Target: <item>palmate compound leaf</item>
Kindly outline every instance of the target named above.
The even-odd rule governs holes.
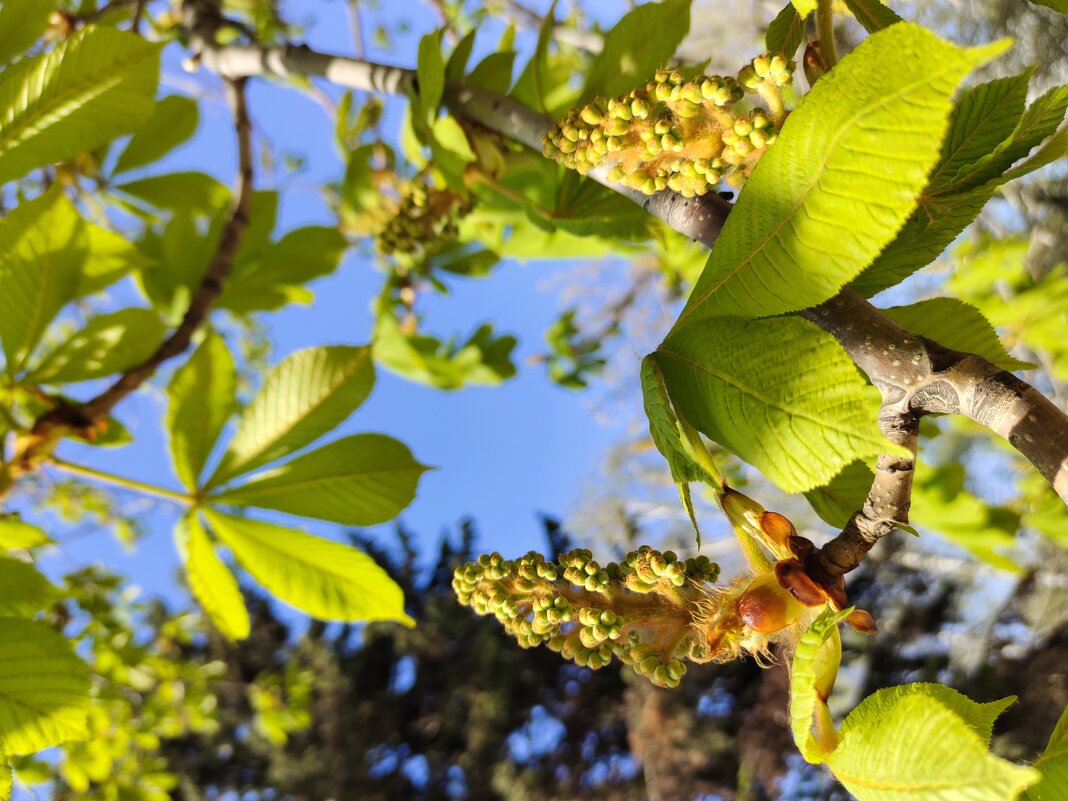
[[[722,492],[722,482],[701,464],[671,403],[663,377],[654,355],[643,358],[640,372],[644,409],[649,422],[650,434],[657,449],[667,460],[672,477],[678,488],[680,496],[697,536],[697,543],[700,548],[700,532],[693,506],[690,488],[690,482],[701,481]]]
[[[198,485],[199,476],[233,408],[237,383],[236,370],[232,356],[223,338],[214,332],[209,332],[190,358],[176,370],[167,389],[168,403],[166,426],[169,434],[170,450],[176,474],[186,488],[195,489]]]
[[[1041,781],[1029,789],[1025,796],[1028,801],[1068,801],[1068,707],[1066,707],[1056,725],[1044,752],[1033,765],[1041,774]]]
[[[50,52],[22,60],[0,74],[0,184],[22,176],[34,169],[90,151],[114,138],[137,129],[152,113],[159,72],[160,44],[115,29],[88,27],[63,40]]]
[[[393,519],[413,500],[419,479],[428,468],[415,460],[407,447],[395,439],[379,434],[360,434],[343,438],[306,453],[291,461],[253,476],[245,483],[211,496],[216,503],[266,508],[347,525],[373,525]]]
[[[955,88],[969,70],[1005,49],[1007,41],[973,49],[960,49],[911,24],[901,22],[869,37],[815,85],[787,120],[776,145],[763,156],[743,190],[674,329],[694,321],[717,316],[760,317],[801,309],[823,302],[860,273],[895,235],[915,208],[917,198],[940,151]]]
[[[908,305],[882,309],[884,314],[912,333],[931,339],[948,348],[981,356],[1004,370],[1019,370],[1036,369],[1037,365],[1019,360],[1011,356],[1000,341],[993,327],[978,308],[954,298],[932,298]]]
[[[791,664],[790,709],[791,729],[795,743],[804,758],[814,765],[822,762],[836,742],[835,726],[826,703],[834,684],[841,658],[841,642],[837,625],[852,612],[852,608],[836,612],[827,608],[799,639]]]
[[[324,620],[357,621],[392,620],[408,625],[415,624],[404,611],[402,590],[371,557],[349,546],[264,522],[230,516],[209,509],[204,512],[211,529],[221,541],[229,547],[240,564],[269,591],[278,598],[311,615]]]
[[[207,485],[215,486],[306,446],[338,425],[365,400],[373,387],[375,376],[369,347],[323,346],[302,350],[292,354],[270,371],[260,391],[239,416],[237,430],[217,470]]]
[[[654,355],[673,403],[690,424],[758,469],[787,492],[803,492],[828,482],[849,462],[875,454],[899,452],[881,433],[876,424],[877,398],[835,340],[809,322],[792,317],[750,321],[722,318],[691,324],[668,336]]]
[[[250,633],[250,622],[248,613],[236,579],[216,553],[213,544],[199,519],[194,515],[187,515],[179,523],[175,530],[175,536],[179,551],[183,556],[190,587],[193,594],[223,636],[232,641],[243,639]]]
[[[30,754],[53,745],[87,736],[86,713],[89,702],[89,682],[88,667],[74,653],[68,641],[46,623],[10,617],[0,619],[0,641],[4,646],[0,651],[0,755],[17,755]]]
[[[841,729],[839,746],[825,759],[834,776],[860,801],[976,801],[1014,801],[1022,790],[1040,778],[1036,769],[1014,764],[991,754],[988,749],[990,724],[1013,698],[981,706],[943,686],[918,684],[885,689],[872,694],[848,715]]]

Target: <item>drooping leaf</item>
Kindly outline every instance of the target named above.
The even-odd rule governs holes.
[[[369,347],[325,346],[306,349],[292,354],[270,371],[261,390],[240,415],[237,430],[222,461],[207,485],[215,486],[306,446],[337,426],[367,398],[374,384],[374,371]]]
[[[770,53],[780,53],[791,59],[805,39],[805,21],[793,3],[788,3],[769,25],[765,38],[765,48]]]
[[[880,0],[845,0],[845,5],[863,27],[870,33],[874,33],[901,21],[901,17],[888,7]]]
[[[161,45],[116,29],[89,26],[61,42],[52,51],[19,62],[0,74],[0,184],[24,175],[31,170],[91,150],[119,136],[137,130],[151,115],[158,77]]]
[[[763,320],[712,319],[686,326],[669,336],[657,351],[657,360],[676,408],[696,428],[753,465],[787,492],[803,492],[826,483],[854,459],[894,450],[875,425],[877,402],[838,342],[812,324],[794,317]]]
[[[183,555],[190,588],[221,634],[229,640],[234,641],[243,639],[250,634],[250,620],[244,601],[235,577],[218,556],[211,541],[196,515],[188,515],[179,522],[175,535]]]
[[[50,543],[50,539],[40,528],[25,522],[15,516],[0,516],[0,548],[9,549],[27,549]]]
[[[402,591],[373,559],[352,547],[268,523],[226,515],[213,510],[207,510],[205,514],[212,530],[229,547],[240,564],[259,582],[276,597],[316,617],[327,620],[355,621],[392,620],[411,626],[414,622],[404,612]]]
[[[14,559],[0,556],[0,618],[9,616],[22,617],[30,617],[40,610],[45,608],[58,598],[58,590],[33,565]]]
[[[418,479],[428,469],[414,459],[409,449],[401,442],[381,434],[362,434],[346,437],[313,450],[283,465],[253,476],[245,483],[212,496],[216,503],[261,507],[351,525],[373,525],[392,519],[414,499]]]
[[[86,712],[89,702],[89,679],[87,666],[76,656],[67,640],[46,623],[16,618],[0,618],[0,641],[5,645],[0,651],[0,753],[8,756],[34,753],[47,747],[87,736]]]
[[[114,170],[116,174],[147,165],[159,159],[192,137],[199,123],[199,110],[195,100],[179,95],[171,95],[161,99],[147,121],[131,139],[118,158]]]
[[[902,23],[870,36],[813,87],[786,122],[777,143],[762,157],[741,194],[676,325],[713,316],[768,316],[821,303],[858,275],[897,233],[911,213],[928,174],[938,157],[955,87],[970,69],[1004,50],[1006,42],[967,50],[946,43],[915,24]]]
[[[1039,774],[1032,768],[1016,765],[990,754],[982,736],[942,697],[923,691],[901,693],[896,687],[870,695],[848,716],[842,727],[840,745],[826,760],[837,779],[860,801],[909,801],[920,796],[927,801],[1006,801],[1037,780]]]
[[[700,464],[673,408],[655,355],[649,355],[643,359],[640,372],[644,409],[649,422],[651,437],[657,449],[667,460],[672,477],[679,490],[680,496],[697,536],[697,542],[700,547],[700,531],[693,507],[689,484],[695,481],[700,481],[718,489],[722,484]]]
[[[143,265],[145,260],[130,243],[116,234],[86,222],[57,186],[34,200],[21,203],[0,222],[0,322],[0,333],[9,374],[16,373],[37,344],[50,322],[68,302],[107,286],[133,267]]]
[[[23,380],[28,383],[45,384],[69,383],[99,378],[117,373],[143,362],[160,346],[167,329],[154,311],[133,307],[95,316],[83,328],[52,351],[35,366],[31,368]]]
[[[648,80],[656,70],[669,62],[689,30],[691,0],[665,0],[664,2],[641,4],[623,16],[617,24],[605,34],[603,50],[596,55],[587,75],[585,86],[577,104],[584,104],[596,96],[611,97],[627,92]]]
[[[199,476],[232,410],[235,396],[237,379],[233,359],[224,339],[210,331],[195,352],[174,374],[168,387],[168,405],[166,423],[175,471],[183,485],[191,490],[197,488]]]
[[[35,43],[44,31],[51,15],[56,9],[59,0],[5,0],[0,9],[0,64],[6,64],[25,52],[29,47]]]
[[[841,646],[837,625],[852,612],[851,608],[836,612],[828,608],[823,611],[800,638],[792,662],[790,681],[790,707],[791,729],[795,743],[803,757],[811,763],[817,764],[825,759],[835,742],[835,729],[827,704],[827,698],[834,683],[841,657]]]
[[[1041,775],[1041,780],[1024,794],[1026,801],[1068,801],[1068,707],[1066,707],[1056,725],[1045,750],[1034,765]]]
[[[1005,370],[1019,370],[1036,369],[1036,365],[1016,359],[1007,352],[990,323],[976,307],[954,298],[932,298],[912,304],[884,309],[883,313],[911,332],[928,338],[946,347],[963,352],[977,354]]]
[[[870,467],[863,461],[858,460],[847,465],[832,479],[826,484],[804,493],[812,508],[823,521],[837,528],[844,528],[855,513],[861,510],[874,480],[874,475]]]

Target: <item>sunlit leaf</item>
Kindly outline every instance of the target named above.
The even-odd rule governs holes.
[[[14,559],[0,556],[0,618],[8,616],[29,617],[48,606],[58,598],[58,590],[31,564]]]
[[[178,95],[171,95],[161,99],[147,121],[131,139],[118,158],[114,170],[116,174],[147,165],[159,159],[191,138],[196,131],[199,121],[198,106],[196,100]]]
[[[414,622],[404,612],[402,591],[381,567],[369,556],[349,546],[269,523],[234,517],[208,509],[205,514],[212,530],[231,550],[238,561],[252,576],[278,598],[320,619],[349,621],[391,620],[410,625]]]
[[[213,545],[196,515],[186,515],[174,531],[183,555],[190,588],[221,634],[231,641],[243,639],[249,635],[250,629],[249,615],[235,577],[217,555]]]

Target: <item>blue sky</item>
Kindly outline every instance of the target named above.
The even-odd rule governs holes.
[[[413,384],[381,371],[372,397],[337,433],[376,431],[403,439],[421,461],[439,468],[423,477],[417,498],[400,519],[428,545],[465,515],[477,520],[483,547],[515,555],[543,545],[538,513],[562,515],[580,503],[581,486],[595,475],[607,446],[617,434],[598,423],[584,396],[549,383],[543,368],[524,364],[527,356],[544,350],[543,333],[563,306],[556,289],[545,289],[552,274],[575,267],[573,262],[502,263],[491,278],[456,284],[452,296],[428,306],[432,330],[466,332],[485,319],[520,337],[515,356],[520,375],[498,387],[474,387],[448,393]],[[315,187],[339,177],[344,167],[334,145],[333,123],[321,106],[302,93],[258,79],[252,85],[249,102],[259,144],[268,139],[275,156],[293,152],[306,160],[305,170],[284,182],[277,235],[299,225],[334,222]],[[317,298],[311,306],[292,306],[264,317],[277,359],[299,348],[323,344],[367,342],[371,329],[370,303],[382,280],[372,263],[350,250],[336,274],[312,284]],[[131,509],[146,510],[147,534],[133,553],[125,550],[107,533],[80,527],[75,537],[59,537],[63,549],[46,564],[53,574],[96,560],[126,575],[147,592],[181,599],[174,577],[177,563],[170,532],[179,507],[123,493]],[[186,169],[204,170],[230,185],[235,167],[233,135],[217,78],[203,72],[191,76],[181,69],[182,50],[174,46],[165,52],[162,93],[205,94],[197,137],[145,174]],[[71,460],[177,489],[160,424],[165,412],[162,379],[120,407],[118,416],[136,433],[135,443],[114,450],[65,445],[61,455]],[[383,52],[368,41],[368,58],[412,66],[419,37],[437,22],[423,3],[389,1],[363,19],[368,32],[380,22],[393,31],[393,50]],[[283,5],[286,19],[310,23],[305,38],[314,49],[351,54],[353,45],[344,1],[291,0]],[[597,2],[595,16],[608,24],[625,9],[621,2]],[[504,27],[494,23],[480,38],[475,53],[491,51]],[[328,535],[337,535],[338,527],[276,517]],[[275,189],[273,177],[260,172],[256,186]],[[532,36],[521,32],[518,46],[529,52]],[[391,101],[390,116],[395,119],[402,100]],[[341,93],[325,84],[323,89],[336,98]]]

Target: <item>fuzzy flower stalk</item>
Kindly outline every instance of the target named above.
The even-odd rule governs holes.
[[[596,98],[584,107],[572,109],[565,119],[548,132],[544,140],[544,155],[584,174],[601,165],[611,166],[607,178],[648,195],[667,188],[689,197],[706,194],[721,181],[735,188],[743,183],[767,147],[774,142],[785,118],[782,88],[792,82],[794,64],[782,56],[759,55],[735,77],[699,76],[687,79],[681,71],[660,70],[650,82],[614,99]],[[756,107],[746,102],[747,93],[759,96],[767,108]]]
[[[576,549],[550,562],[534,551],[514,560],[493,552],[456,569],[452,585],[460,602],[482,615],[493,614],[524,649],[543,644],[578,664],[594,669],[605,667],[615,657],[659,687],[677,687],[688,663],[726,662],[747,653],[763,661],[773,640],[795,638],[829,605],[836,610],[845,604],[844,592],[829,591],[809,578],[801,565],[806,541],[783,515],[767,511],[747,497],[728,488],[723,505],[740,538],[753,538],[763,553],[752,573],[723,586],[716,585],[720,567],[702,556],[682,560],[672,551],[660,552],[646,545],[628,554],[622,562],[598,563],[587,549]],[[867,613],[856,612],[847,620],[863,630],[873,626]]]

